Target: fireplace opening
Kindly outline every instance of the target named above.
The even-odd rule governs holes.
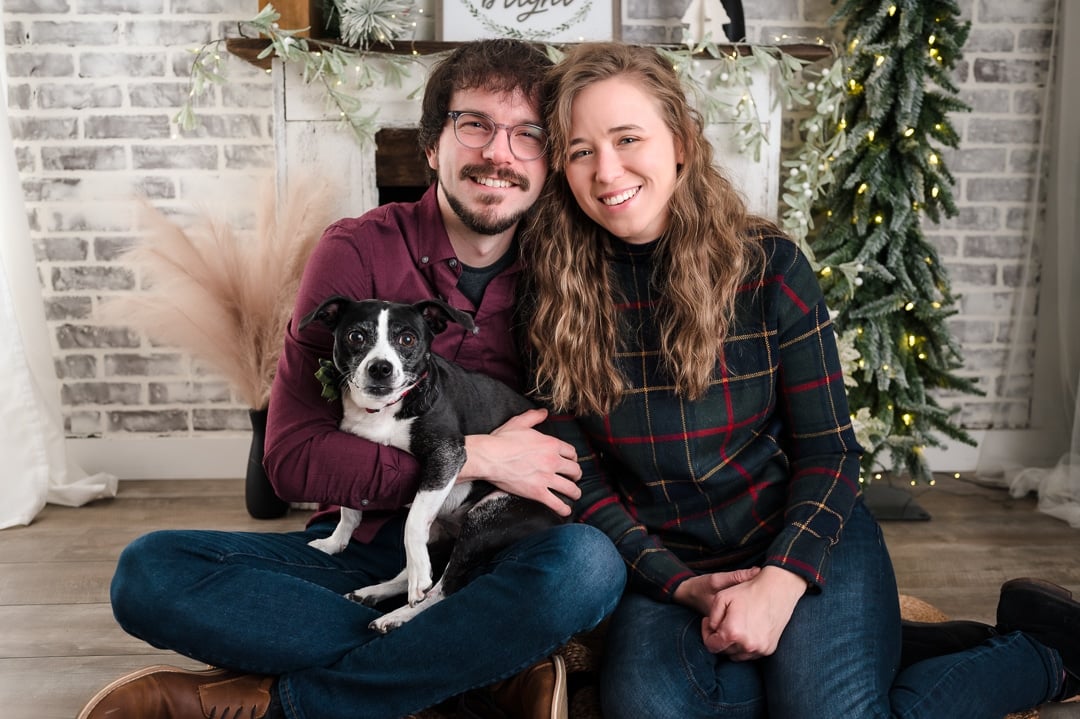
[[[424,155],[419,147],[417,130],[413,128],[383,128],[376,133],[375,140],[376,144],[375,161],[378,201],[380,205],[393,202],[418,200],[428,188],[431,180],[431,172]]]

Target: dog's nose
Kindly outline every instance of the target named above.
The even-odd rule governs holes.
[[[370,378],[374,380],[383,380],[389,377],[393,371],[393,366],[388,360],[377,360],[372,362],[368,367],[367,372]]]

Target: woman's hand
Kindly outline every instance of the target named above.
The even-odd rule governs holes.
[[[545,409],[534,409],[515,416],[487,435],[468,435],[465,439],[467,460],[459,475],[458,481],[486,480],[506,492],[540,502],[562,516],[569,516],[572,508],[556,492],[571,501],[578,499],[582,493],[575,482],[582,476],[575,449],[570,444],[534,429],[548,416]]]
[[[682,582],[673,594],[675,602],[696,610],[706,617],[710,614],[718,592],[751,579],[760,573],[761,567],[752,567],[728,572],[718,572],[695,576]]]
[[[791,617],[797,603],[806,591],[808,583],[798,575],[776,566],[766,566],[749,580],[715,592],[711,608],[702,621],[702,635],[707,650],[716,653],[723,652],[736,661],[751,660],[771,655],[776,649],[781,635]]]

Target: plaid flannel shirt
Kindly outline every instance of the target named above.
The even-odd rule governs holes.
[[[634,589],[667,602],[683,580],[696,574],[754,565],[777,565],[804,577],[816,591],[825,585],[827,557],[858,497],[861,448],[854,437],[831,321],[818,282],[805,256],[787,237],[762,237],[767,259],[764,274],[739,289],[735,322],[705,397],[693,403],[677,396],[659,361],[658,337],[654,320],[656,288],[651,285],[654,245],[633,247],[614,240],[613,271],[626,302],[618,307],[628,337],[617,361],[631,387],[609,416],[552,416],[548,429],[576,446],[583,469],[582,496],[574,508],[578,518],[606,531],[627,561]]]

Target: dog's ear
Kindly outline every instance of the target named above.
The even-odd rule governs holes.
[[[314,310],[299,321],[298,329],[303,329],[314,321],[319,321],[332,330],[336,327],[344,310],[352,301],[342,296],[335,296],[325,300]]]
[[[446,329],[448,322],[452,321],[458,323],[471,333],[476,334],[478,330],[471,316],[463,311],[459,310],[440,300],[432,299],[419,302],[413,305],[414,309],[420,313],[428,326],[434,334],[438,334]]]

